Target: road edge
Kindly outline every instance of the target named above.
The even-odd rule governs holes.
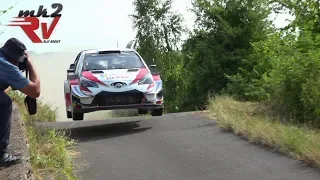
[[[13,103],[12,113],[11,136],[12,137],[10,140],[10,146],[17,148],[19,150],[10,149],[8,150],[15,151],[19,151],[18,153],[23,156],[23,158],[22,163],[18,164],[16,168],[20,170],[20,179],[25,180],[34,180],[32,165],[31,166],[29,155],[29,145],[27,136],[26,131],[26,127],[21,115],[18,105],[14,102]],[[17,172],[12,172],[13,174]],[[9,178],[11,175],[10,173]]]
[[[18,109],[18,105],[14,103],[18,112],[19,116],[19,121],[18,121],[20,126],[23,133],[22,132],[24,142],[23,144],[25,148],[24,149],[24,156],[25,158],[23,160],[23,176],[24,180],[34,180],[32,165],[31,165],[29,157],[29,150],[30,144],[29,146],[28,139],[26,133],[25,124],[20,114],[20,110]]]

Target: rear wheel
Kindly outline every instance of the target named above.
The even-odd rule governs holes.
[[[160,109],[155,109],[151,110],[151,115],[154,116],[162,116],[163,112],[163,108],[158,108]]]
[[[73,113],[72,116],[73,120],[76,121],[83,120],[84,118],[84,113]]]
[[[146,109],[138,109],[138,114],[147,114],[148,112],[148,110]]]

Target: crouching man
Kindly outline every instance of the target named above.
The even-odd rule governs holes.
[[[28,96],[35,98],[39,97],[40,93],[40,80],[38,75],[30,59],[26,53],[26,46],[22,42],[15,38],[10,38],[0,49],[0,166],[8,166],[16,164],[21,161],[21,157],[14,155],[8,153],[7,149],[8,149],[10,134],[11,125],[12,109],[12,99],[6,94],[12,89],[18,90]],[[27,66],[29,73],[30,80],[24,76],[18,67],[19,63],[23,62],[26,58],[27,56]]]

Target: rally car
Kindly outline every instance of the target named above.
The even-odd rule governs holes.
[[[150,111],[151,116],[162,116],[164,106],[163,99],[163,84],[155,65],[148,66],[140,55],[133,49],[127,49],[105,50],[100,50],[96,49],[90,50],[84,50],[79,53],[74,62],[67,71],[67,80],[64,81],[64,90],[66,106],[66,114],[68,118],[71,118],[75,121],[84,119],[84,113],[88,113],[101,110],[128,109],[138,109],[139,114],[146,114]]]

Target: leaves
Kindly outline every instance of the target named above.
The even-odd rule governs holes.
[[[259,0],[192,0],[193,9],[191,9],[196,17],[195,28],[189,31],[189,38],[183,43],[181,51],[177,47],[181,34],[185,30],[181,25],[182,17],[171,10],[172,0],[135,0],[135,12],[133,16],[134,26],[138,30],[137,37],[140,46],[139,51],[148,62],[153,58],[161,71],[165,85],[168,111],[173,111],[177,106],[179,110],[189,110],[206,104],[208,94],[217,94],[228,93],[244,100],[268,101],[273,104],[278,111],[288,118],[296,119],[302,122],[315,119],[319,116],[320,96],[319,70],[320,66],[320,11],[319,0],[273,0],[269,1]],[[286,9],[296,17],[286,28],[280,30],[275,28],[272,23],[267,19],[271,12],[283,13]],[[300,33],[294,33],[298,28]]]

